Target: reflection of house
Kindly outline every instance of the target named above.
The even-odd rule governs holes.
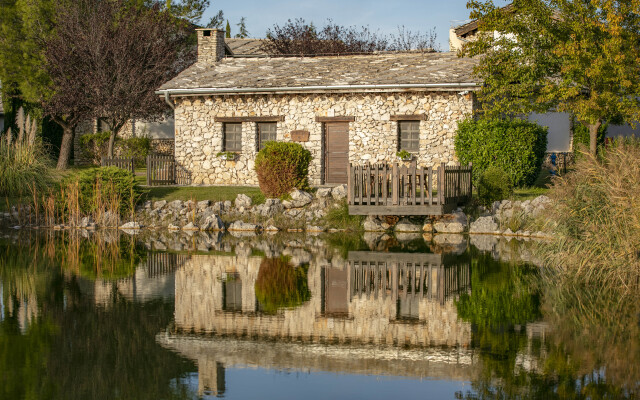
[[[470,266],[468,260],[433,254],[405,254],[362,252],[350,252],[348,261],[333,262],[318,258],[311,260],[306,278],[312,299],[295,308],[282,310],[276,316],[262,313],[255,294],[255,285],[263,258],[258,256],[224,255],[194,255],[176,273],[175,312],[175,334],[161,334],[156,338],[160,343],[198,361],[200,380],[200,393],[220,393],[224,391],[224,366],[247,365],[281,369],[314,370],[361,374],[377,374],[469,380],[471,375],[470,324],[458,320],[454,300],[457,294],[470,289]]]

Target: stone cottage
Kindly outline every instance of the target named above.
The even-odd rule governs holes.
[[[312,152],[313,159],[310,169],[310,182],[315,185],[330,185],[346,183],[349,163],[394,162],[398,151],[407,149],[419,165],[429,166],[455,162],[454,137],[458,121],[473,112],[475,91],[479,82],[472,76],[473,60],[456,57],[455,53],[416,52],[314,57],[225,57],[224,31],[212,29],[198,29],[198,59],[196,63],[162,86],[157,92],[175,109],[175,156],[178,163],[191,174],[192,184],[225,184],[254,185],[258,183],[253,164],[257,153],[268,140],[298,142]],[[226,152],[234,153],[232,159],[226,159]]]

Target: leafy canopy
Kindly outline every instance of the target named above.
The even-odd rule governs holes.
[[[460,53],[465,56],[482,56],[475,71],[485,84],[479,94],[483,112],[492,116],[533,112],[545,112],[552,108],[572,113],[593,132],[592,149],[595,153],[595,133],[601,124],[618,116],[631,123],[640,117],[640,102],[636,96],[640,91],[640,2],[636,0],[514,0],[510,6],[499,8],[491,1],[470,0],[466,6],[472,10],[471,17],[479,21],[478,39],[466,44]]]

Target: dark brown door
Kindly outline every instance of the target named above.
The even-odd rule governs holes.
[[[344,122],[335,122],[325,124],[325,183],[330,184],[347,184],[347,177],[349,158],[349,134],[348,132],[349,124]]]
[[[340,270],[335,268],[327,268],[325,271],[325,312],[327,315],[342,316],[347,316],[348,314],[349,299],[348,292],[348,274],[347,269]]]

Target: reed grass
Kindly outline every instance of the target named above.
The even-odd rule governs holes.
[[[555,203],[547,218],[556,239],[541,247],[541,254],[547,265],[563,276],[583,282],[587,285],[602,285],[620,290],[624,293],[640,291],[640,162],[640,141],[623,141],[614,144],[603,150],[597,158],[586,153],[578,159],[574,171],[555,179],[549,195]]]

